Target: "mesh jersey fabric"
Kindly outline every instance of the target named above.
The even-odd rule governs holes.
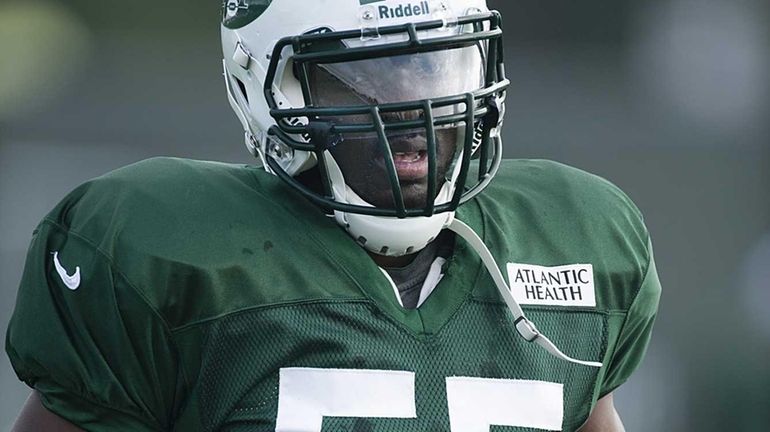
[[[367,304],[319,304],[277,308],[267,311],[239,314],[225,319],[210,328],[209,340],[213,342],[202,362],[201,391],[201,415],[205,431],[273,431],[278,400],[278,376],[263,380],[252,379],[279,364],[283,367],[303,367],[307,365],[323,368],[345,367],[358,369],[415,371],[417,415],[416,419],[376,419],[330,418],[324,420],[324,431],[362,431],[373,430],[386,432],[448,430],[445,378],[456,376],[491,378],[504,377],[565,383],[565,430],[576,430],[589,415],[584,401],[591,398],[598,369],[569,365],[519,337],[505,308],[498,304],[473,300],[464,304],[457,312],[454,319],[436,336],[419,340],[382,317]],[[603,316],[588,312],[572,313],[556,322],[547,313],[533,312],[531,317],[566,350],[587,357],[598,357],[606,343],[604,333],[595,334],[603,325]],[[265,347],[282,347],[257,356],[252,353]],[[228,366],[233,357],[242,368],[234,369]],[[309,348],[293,352],[295,346],[305,346]],[[360,338],[361,333],[377,337]]]
[[[587,417],[596,400],[626,381],[643,358],[661,294],[649,241],[640,213],[621,191],[598,177],[550,161],[505,161],[493,185],[457,213],[480,234],[502,268],[509,262],[552,266],[576,263],[593,264],[596,294],[596,307],[525,306],[528,315],[567,355],[602,360],[605,366],[595,370],[562,362],[516,336],[503,303],[477,257],[459,238],[440,285],[418,309],[408,311],[400,306],[386,278],[361,248],[321,212],[268,174],[251,167],[175,159],[159,158],[132,165],[94,180],[76,189],[45,218],[34,234],[5,347],[18,376],[41,393],[44,406],[86,430],[180,430],[275,430],[276,384],[280,369],[290,367],[408,370],[415,373],[417,419],[324,419],[323,431],[449,430],[442,379],[451,376],[549,381],[565,385],[563,431],[574,431]],[[52,258],[55,251],[65,270],[79,268],[83,278],[77,290],[66,288]],[[492,431],[527,429],[492,426]]]

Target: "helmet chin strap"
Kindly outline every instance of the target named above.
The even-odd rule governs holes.
[[[447,228],[454,232],[462,238],[477,252],[488,271],[506,304],[513,315],[516,329],[523,338],[529,342],[534,342],[556,357],[569,362],[591,367],[602,367],[602,363],[575,359],[561,352],[546,336],[539,332],[533,323],[526,318],[521,307],[513,297],[507,284],[491,253],[482,240],[469,226],[454,218]]]

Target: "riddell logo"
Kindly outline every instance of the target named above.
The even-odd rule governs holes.
[[[385,19],[400,18],[416,16],[429,15],[430,11],[428,1],[422,1],[416,4],[414,3],[404,3],[393,7],[385,5],[381,5],[377,7],[378,13],[380,19]]]

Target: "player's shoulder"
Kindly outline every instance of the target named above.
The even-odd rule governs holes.
[[[280,284],[274,272],[289,271],[296,280],[310,280],[320,271],[312,269],[332,267],[317,250],[326,239],[330,244],[338,239],[338,229],[316,209],[282,185],[279,180],[255,167],[170,158],[155,158],[121,168],[81,185],[60,203],[45,219],[38,230],[43,242],[59,250],[62,263],[71,267],[83,263],[100,261],[111,278],[117,277],[125,282],[121,286],[135,290],[174,328],[190,322],[224,314],[237,309],[314,295],[298,292],[289,284]],[[295,262],[304,262],[306,266],[296,266]]]
[[[605,214],[609,212],[613,214],[623,213],[642,222],[642,214],[629,197],[618,187],[606,179],[578,168],[550,160],[535,159],[513,159],[503,161],[494,184],[498,193],[506,194],[515,190],[516,194],[539,202],[562,207],[572,207],[578,211]]]
[[[622,190],[607,180],[582,170],[552,161],[540,160],[509,160],[503,162],[493,183],[477,200],[487,222],[485,226],[490,236],[496,239],[491,243],[501,245],[497,252],[499,260],[523,269],[562,268],[583,269],[590,265],[596,280],[597,307],[607,310],[626,309],[631,305],[650,265],[651,255],[649,235],[640,210]]]
[[[108,234],[110,229],[136,229],[131,233],[139,236],[143,234],[155,235],[171,223],[178,227],[186,223],[216,223],[215,217],[226,217],[241,211],[257,211],[264,207],[246,208],[251,204],[269,196],[281,196],[268,190],[276,186],[260,170],[244,165],[166,157],[158,157],[145,160],[120,168],[88,181],[78,187],[62,200],[56,208],[48,215],[48,219],[95,241]],[[229,211],[222,211],[227,206]]]
[[[174,202],[188,198],[193,194],[209,199],[220,197],[225,187],[233,191],[232,186],[239,183],[253,189],[256,184],[255,170],[243,165],[169,157],[156,157],[137,162],[114,170],[88,181],[75,191],[75,199],[97,199],[101,201],[112,196],[111,201],[105,203],[119,204],[122,200],[141,197],[145,199],[170,201]]]
[[[647,233],[642,213],[626,193],[609,181],[599,176],[571,166],[548,160],[513,159],[503,161],[495,179],[485,193],[485,200],[500,203],[493,207],[498,216],[503,216],[507,213],[515,213],[518,217],[527,216],[530,226],[541,226],[545,229],[579,225],[586,230],[591,230],[593,235],[604,234],[609,235],[616,229],[636,234],[642,242],[642,249],[647,247]]]

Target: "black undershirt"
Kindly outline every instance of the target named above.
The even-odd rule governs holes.
[[[449,258],[453,252],[454,246],[454,234],[449,231],[442,231],[436,239],[419,252],[411,263],[403,267],[397,268],[383,268],[388,273],[398,289],[404,309],[415,309],[419,300],[422,286],[428,274],[433,263],[437,257]]]

